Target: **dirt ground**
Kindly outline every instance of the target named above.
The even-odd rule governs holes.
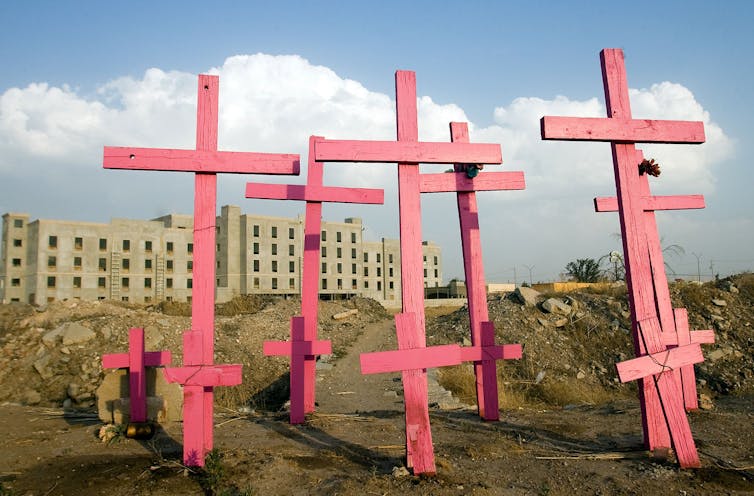
[[[573,297],[585,314],[560,327],[540,322],[553,317],[505,298],[490,303],[491,313],[499,328],[498,341],[523,342],[532,358],[527,362],[501,368],[517,387],[506,390],[521,400],[504,405],[500,422],[482,422],[473,408],[431,401],[430,413],[438,474],[434,477],[414,477],[404,471],[404,415],[399,374],[360,375],[357,356],[362,352],[395,348],[395,333],[390,316],[363,303],[358,322],[334,324],[331,315],[342,308],[328,307],[323,335],[333,334],[336,356],[318,371],[317,388],[318,411],[301,426],[291,426],[274,401],[254,401],[261,393],[243,395],[244,410],[231,405],[240,397],[227,394],[215,417],[215,450],[202,471],[181,466],[181,423],[163,424],[154,439],[145,442],[119,438],[107,445],[96,436],[102,423],[82,401],[81,408],[62,408],[53,401],[32,405],[8,400],[0,406],[0,495],[122,495],[363,494],[492,495],[657,494],[680,495],[754,494],[754,396],[750,388],[752,349],[751,308],[749,280],[738,283],[741,293],[716,293],[724,290],[713,286],[700,299],[701,309],[695,311],[693,300],[685,301],[695,329],[711,323],[718,333],[717,358],[698,373],[706,382],[700,389],[713,399],[708,408],[688,415],[703,465],[701,470],[680,470],[673,460],[654,459],[643,449],[639,406],[632,386],[614,386],[613,372],[608,369],[622,351],[613,349],[605,357],[587,353],[577,344],[560,354],[574,361],[566,368],[556,365],[548,345],[565,347],[567,342],[596,337],[592,325],[614,326],[609,343],[622,346],[625,304],[615,295]],[[453,333],[464,334],[465,309],[434,311],[428,327],[428,341],[447,341]],[[295,313],[295,303],[285,302],[257,312],[269,328],[271,316],[280,321],[264,338],[285,334],[285,320]],[[219,327],[243,342],[246,328],[240,317],[219,317]],[[267,358],[275,372],[264,376],[268,387],[253,386],[271,392],[270,382],[285,383],[285,359]],[[572,394],[556,401],[555,392],[579,384],[582,396]],[[23,388],[23,384],[10,382],[12,362],[6,362],[3,387]],[[707,302],[710,296],[729,300],[722,313]],[[529,327],[505,329],[506,319],[531,323]],[[14,344],[11,355],[21,364],[20,345]],[[600,304],[611,311],[603,321],[598,319]],[[167,317],[137,316],[154,320],[156,326]],[[682,300],[690,296],[676,291],[675,296]],[[349,330],[349,338],[334,337]],[[120,314],[121,322],[134,317]],[[537,383],[533,375],[546,377]]]

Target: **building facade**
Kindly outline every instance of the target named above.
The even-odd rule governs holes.
[[[143,303],[163,301],[191,301],[193,257],[193,216],[173,214],[146,221],[140,220],[114,219],[109,224],[51,220],[30,220],[27,213],[6,213],[3,218],[0,264],[0,303],[16,301],[38,304],[56,300],[75,299],[91,300],[106,299]],[[300,291],[303,251],[303,218],[268,217],[243,214],[238,206],[223,206],[216,222],[216,296],[219,303],[243,294],[298,295]],[[400,253],[398,240],[365,241],[362,237],[362,220],[348,217],[342,222],[322,222],[320,261],[320,297],[328,299],[364,296],[383,301],[400,301]],[[435,287],[442,284],[442,259],[439,245],[424,241],[424,286]]]

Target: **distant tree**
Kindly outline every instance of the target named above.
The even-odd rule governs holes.
[[[579,282],[596,282],[600,280],[601,276],[601,270],[598,261],[591,258],[584,259],[578,259],[567,264],[565,268],[567,275]]]

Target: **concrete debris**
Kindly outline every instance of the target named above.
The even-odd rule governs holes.
[[[567,304],[562,300],[558,298],[549,298],[542,303],[542,309],[547,313],[569,315],[572,310],[571,306]]]
[[[538,291],[528,287],[517,287],[515,291],[511,294],[522,304],[526,306],[536,306],[541,295]]]

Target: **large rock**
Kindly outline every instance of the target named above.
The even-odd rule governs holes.
[[[536,306],[541,293],[531,288],[527,287],[517,287],[513,294],[516,299],[522,304],[529,306]]]
[[[64,329],[61,335],[63,345],[66,346],[85,343],[95,338],[97,334],[92,330],[77,323],[69,323],[64,326]]]
[[[556,298],[549,298],[542,303],[542,308],[545,312],[549,313],[567,315],[571,314],[571,306],[570,306],[560,299]]]
[[[182,387],[178,384],[166,382],[161,368],[146,368],[147,416],[148,420],[159,422],[174,421],[182,421],[183,392]],[[128,423],[130,410],[128,376],[126,369],[117,369],[107,374],[96,392],[98,413],[101,420],[106,423]]]

